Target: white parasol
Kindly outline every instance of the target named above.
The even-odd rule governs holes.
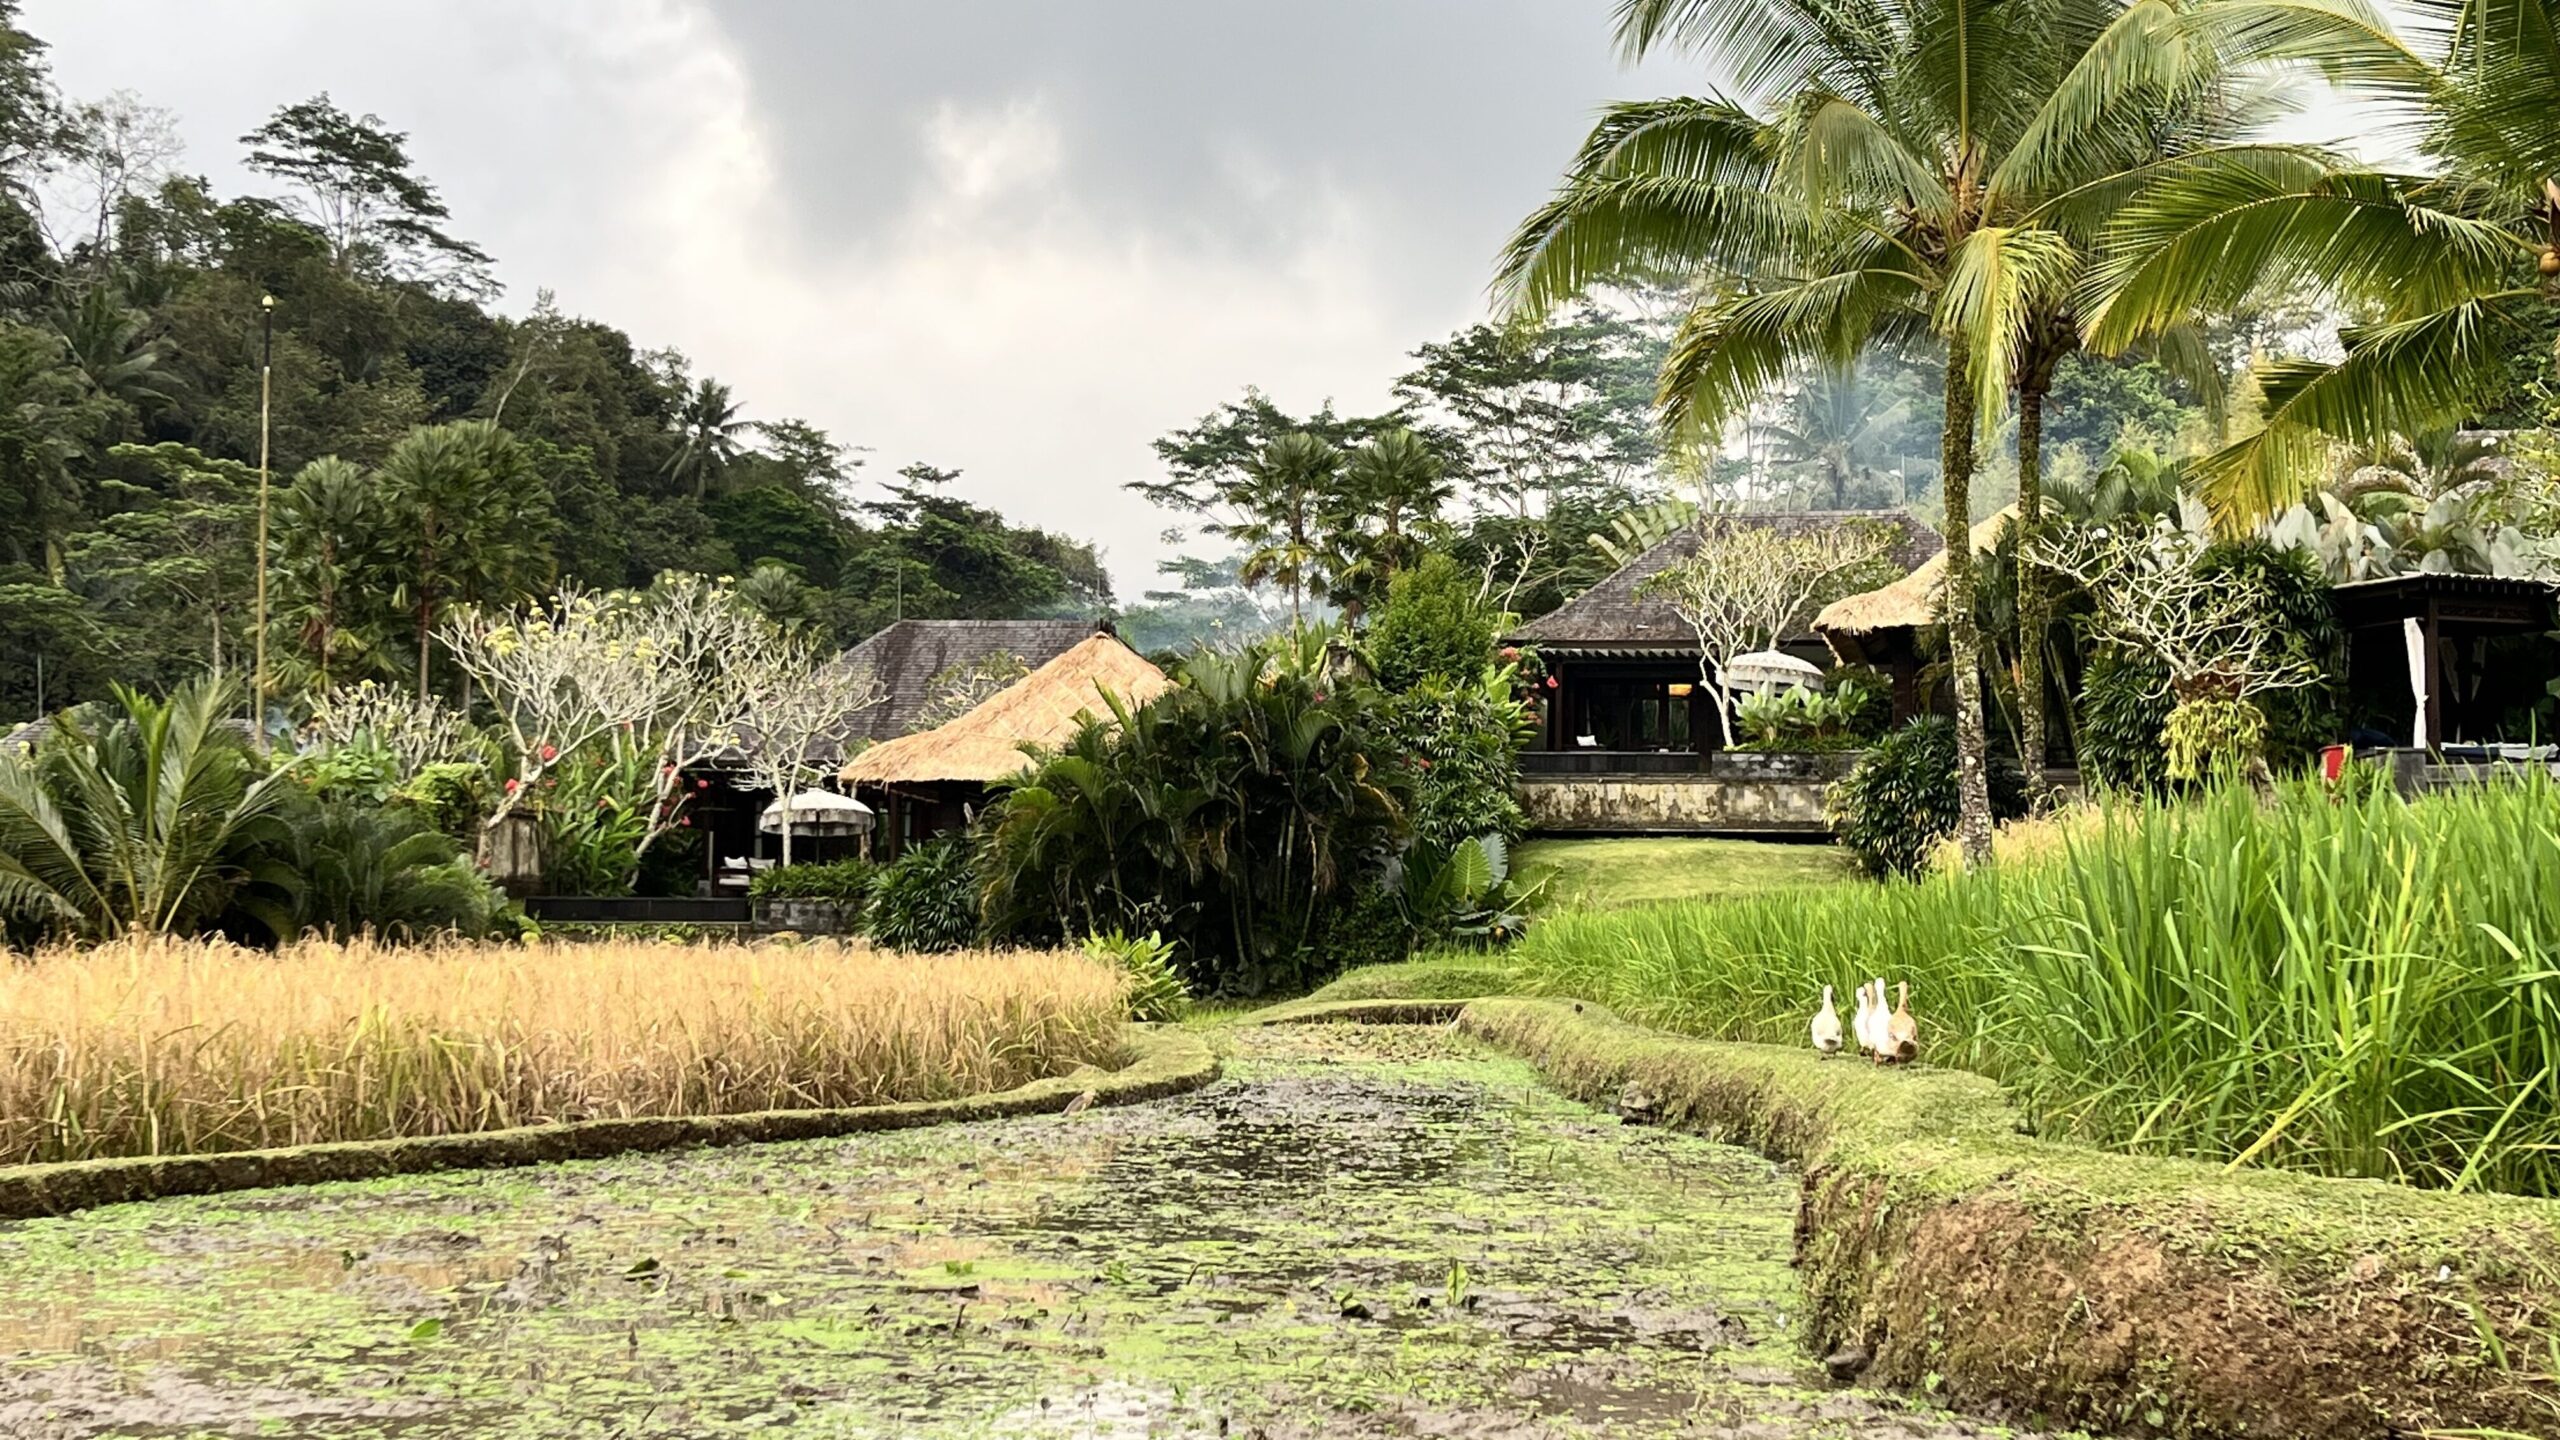
[[[1721,668],[1727,689],[1738,691],[1763,691],[1795,687],[1818,691],[1825,685],[1820,666],[1781,651],[1758,651],[1736,655]]]
[[[792,796],[787,804],[792,834],[808,836],[845,835],[858,834],[872,829],[877,819],[869,806],[851,797],[820,789],[809,789]],[[787,802],[776,800],[763,811],[757,828],[764,833],[781,833]]]

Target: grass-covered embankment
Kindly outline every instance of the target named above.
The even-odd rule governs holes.
[[[52,952],[0,968],[0,1165],[237,1151],[475,1133],[547,1125],[860,1107],[981,1095],[1123,1056],[1123,981],[1113,966],[1078,955],[956,955],[923,963],[855,948],[582,944],[534,947],[299,944],[276,955],[192,942],[156,941]]]
[[[1593,999],[1645,1023],[1703,1036],[1798,1045],[1824,984],[1842,996],[1871,975],[1910,980],[1926,1059],[2000,1079],[2045,1131],[2125,1150],[2391,1179],[2426,1186],[2560,1196],[2560,827],[2560,784],[2538,776],[2403,802],[2384,791],[2342,797],[2315,787],[2287,788],[2271,806],[2238,789],[2186,805],[2121,808],[2075,829],[2043,855],[1911,884],[1839,886],[1709,903],[1547,914],[1513,953],[1524,989]]]
[[[1845,853],[1829,845],[1692,837],[1545,838],[1522,843],[1515,854],[1515,870],[1524,881],[1544,884],[1540,907],[1549,914],[1566,907],[1586,908],[1717,899],[1829,884],[1853,878],[1855,870]]]
[[[2540,1200],[2465,1195],[2101,1152],[2027,1137],[1991,1081],[1955,1071],[1885,1070],[1796,1048],[1696,1041],[1631,1026],[1585,1003],[1495,998],[1468,1006],[1461,1027],[1529,1059],[1566,1093],[1595,1102],[1637,1098],[1664,1123],[1751,1145],[1804,1171],[1796,1254],[1808,1294],[1807,1338],[1819,1349],[1864,1347],[1872,1380],[1921,1388],[1963,1408],[1994,1407],[2122,1432],[2220,1437],[2314,1435],[2356,1440],[2417,1433],[2547,1435],[2560,1417],[2560,1211]]]

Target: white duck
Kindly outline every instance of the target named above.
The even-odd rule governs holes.
[[[1822,1006],[1811,1022],[1811,1037],[1816,1051],[1827,1057],[1835,1054],[1843,1048],[1842,1022],[1834,1002],[1834,988],[1827,984],[1823,989]]]
[[[1856,989],[1852,1033],[1861,1050],[1870,1052],[1874,1049],[1873,1010],[1867,986],[1862,983]]]
[[[1910,1062],[1916,1055],[1917,1023],[1909,1008],[1909,983],[1903,980],[1899,985],[1900,1008],[1885,1018],[1883,1026],[1886,1042],[1886,1058],[1897,1063]]]

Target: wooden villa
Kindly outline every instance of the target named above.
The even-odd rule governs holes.
[[[849,719],[840,751],[813,757],[830,767],[863,747],[902,736],[922,727],[955,679],[975,669],[1028,670],[1044,665],[1095,634],[1097,621],[1073,618],[1060,620],[899,620],[842,653],[836,664],[865,668],[880,686],[883,699]],[[758,830],[761,814],[775,797],[749,784],[738,765],[724,760],[699,772],[691,813],[707,841],[704,864],[706,886],[743,889],[745,874],[724,863],[743,856],[771,860],[772,842]],[[850,845],[812,847],[810,858],[850,849]]]
[[[955,719],[932,729],[887,739],[850,757],[838,778],[882,815],[874,853],[886,860],[916,841],[964,828],[985,803],[992,785],[1026,766],[1025,745],[1054,747],[1071,738],[1087,716],[1109,716],[1106,694],[1133,708],[1155,698],[1173,684],[1163,673],[1110,632],[1088,630],[1084,639]]]
[[[1665,599],[1637,594],[1643,582],[1694,553],[1699,532],[1684,526],[1560,608],[1518,628],[1505,643],[1536,647],[1548,675],[1540,699],[1541,728],[1533,753],[1560,757],[1552,768],[1532,759],[1528,768],[1656,771],[1696,767],[1663,757],[1708,755],[1722,743],[1712,695],[1700,682],[1700,652],[1694,633]],[[1901,511],[1852,510],[1739,514],[1728,522],[1790,532],[1852,524],[1890,524],[1898,534],[1892,557],[1903,570],[1917,568],[1940,547],[1936,535]],[[1784,637],[1781,650],[1827,668],[1832,656],[1813,629]]]

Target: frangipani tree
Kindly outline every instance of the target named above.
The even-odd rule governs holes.
[[[1695,548],[1688,556],[1647,578],[1637,587],[1639,597],[1659,597],[1675,608],[1699,641],[1701,679],[1716,696],[1720,729],[1726,748],[1735,745],[1733,688],[1728,668],[1734,657],[1775,648],[1824,587],[1844,573],[1884,558],[1893,548],[1890,528],[1874,524],[1850,524],[1786,532],[1725,517],[1711,517],[1700,524]]]
[[[518,613],[464,609],[450,614],[440,633],[447,649],[487,696],[516,769],[482,828],[491,832],[527,807],[560,767],[611,752],[619,778],[605,801],[639,818],[635,854],[641,854],[680,819],[682,774],[737,743],[763,678],[776,670],[793,644],[726,581],[670,571],[646,592],[564,593],[541,609]]]
[[[2298,652],[2266,586],[2246,570],[2204,565],[2208,536],[2165,520],[2150,526],[2061,526],[2038,539],[2026,552],[2028,560],[2075,582],[2092,604],[2097,635],[2159,664],[2167,697],[2176,701],[2163,736],[2169,747],[2173,777],[2201,780],[2208,756],[2224,755],[2261,774],[2267,718],[2254,702],[2260,695],[2316,684],[2321,671]]]
[[[771,653],[760,670],[745,677],[748,691],[741,748],[744,768],[760,788],[772,791],[781,805],[781,860],[786,866],[792,862],[792,798],[827,776],[867,712],[886,700],[886,691],[870,667],[822,651],[805,640],[796,639]]]

